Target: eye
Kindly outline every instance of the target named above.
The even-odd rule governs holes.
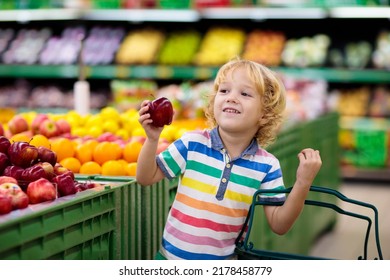
[[[241,95],[244,96],[251,97],[251,94],[244,92],[242,92]]]
[[[229,91],[227,89],[221,88],[217,91],[219,92],[222,93],[226,93]]]

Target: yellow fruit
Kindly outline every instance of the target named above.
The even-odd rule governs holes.
[[[115,135],[120,137],[124,140],[128,140],[130,136],[130,132],[129,134],[128,130],[122,128],[118,130],[115,134]]]
[[[14,135],[10,138],[10,141],[11,143],[16,142],[29,142],[31,138],[27,135],[23,133],[19,133]]]
[[[65,158],[58,162],[61,164],[61,165],[74,173],[79,173],[79,172],[81,165],[80,161],[76,158],[72,157],[67,157],[69,158]]]
[[[132,141],[128,143],[124,146],[122,158],[123,157],[128,163],[132,162],[136,162],[138,159],[139,154],[141,149],[143,145],[141,142],[137,141]]]
[[[121,163],[116,160],[109,160],[102,165],[102,170],[101,174],[103,175],[112,176],[125,176],[126,174],[125,168],[122,163]]]
[[[137,163],[135,162],[130,162],[132,163],[128,163],[125,168],[126,171],[126,175],[129,176],[136,176]]]
[[[132,132],[132,136],[142,136],[146,137],[146,134],[143,128],[141,127],[135,127]]]
[[[45,136],[40,134],[37,134],[33,136],[30,141],[30,145],[32,145],[36,147],[42,146],[47,148],[50,149],[51,147],[49,139]]]
[[[101,142],[97,144],[93,151],[93,160],[99,164],[102,165],[106,162],[111,160],[115,160],[119,159],[118,156],[117,146],[112,145],[112,143],[105,141],[106,142]]]
[[[104,132],[110,132],[114,134],[120,129],[119,123],[117,121],[111,120],[105,120],[103,123],[102,127]]]
[[[93,161],[89,161],[82,164],[79,171],[80,174],[87,174],[92,175],[97,174],[101,174],[102,168],[99,164]]]
[[[50,141],[51,145],[51,150],[53,150],[57,155],[57,163],[66,158],[73,157],[74,157],[75,153],[75,149],[74,145],[70,139],[66,138],[57,138]]]
[[[102,133],[103,135],[103,128],[100,126],[95,125],[93,126],[92,126],[87,129],[87,133],[86,134],[95,138],[99,137]]]
[[[100,114],[101,118],[104,120],[109,120],[117,122],[120,122],[120,114],[117,109],[116,109],[113,107],[105,107],[101,109]]]
[[[82,164],[86,162],[92,161],[93,157],[93,149],[89,145],[85,143],[82,143],[78,145],[77,146],[75,149],[75,156],[80,162]]]

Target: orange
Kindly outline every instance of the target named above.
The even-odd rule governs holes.
[[[80,162],[82,164],[86,162],[92,161],[93,157],[93,149],[87,144],[83,143],[78,145],[77,146],[75,150],[75,156]]]
[[[115,159],[119,159],[122,158],[122,148],[120,144],[115,142],[111,142],[110,144],[111,144],[110,150],[111,149],[113,154],[115,155]]]
[[[97,144],[93,151],[92,157],[94,161],[101,165],[110,160],[114,160],[118,159],[118,155],[117,146],[111,144],[113,143],[106,141]]]
[[[128,163],[132,162],[136,162],[138,159],[139,154],[141,150],[143,144],[141,142],[137,141],[129,141],[125,146],[123,150],[123,154],[122,156]]]
[[[82,174],[101,174],[101,170],[102,170],[101,166],[97,163],[93,161],[89,161],[84,163],[83,163],[80,168],[79,173]]]
[[[33,136],[30,141],[30,145],[32,145],[36,147],[42,146],[47,148],[50,149],[51,147],[49,139],[45,136],[41,134],[37,134]]]
[[[103,175],[114,176],[125,176],[126,174],[125,168],[123,165],[123,164],[116,160],[111,160],[104,162],[102,166],[102,170],[101,174]]]
[[[85,141],[84,144],[89,146],[91,149],[91,150],[95,150],[94,149],[99,142],[98,140],[94,139],[89,139]]]
[[[66,158],[73,157],[74,157],[75,153],[75,149],[74,145],[70,139],[66,138],[57,138],[50,141],[51,145],[51,149],[57,154],[57,163]]]
[[[130,162],[132,163],[128,163],[125,168],[126,171],[126,175],[129,176],[136,176],[137,163],[135,162]]]
[[[29,142],[31,138],[25,134],[23,133],[19,133],[14,135],[10,138],[10,141],[11,143],[16,142]]]
[[[72,157],[68,157],[68,158],[63,159],[59,162],[61,165],[74,173],[79,173],[81,165],[80,161],[76,158]]]

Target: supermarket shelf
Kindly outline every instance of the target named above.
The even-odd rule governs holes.
[[[145,21],[156,22],[166,21],[175,22],[192,22],[204,19],[249,19],[257,21],[272,19],[309,19],[336,18],[390,18],[390,7],[335,7],[331,8],[303,7],[290,7],[286,8],[270,7],[243,7],[233,8],[229,7],[227,8],[208,8],[196,10],[188,9],[84,9],[48,9],[4,10],[0,10],[0,21],[12,21],[25,22],[39,20],[72,20],[76,19],[87,20],[112,21],[122,21],[141,22]]]
[[[359,180],[380,181],[390,181],[390,169],[388,168],[371,168],[373,169],[365,168],[361,168],[350,166],[344,166],[342,167],[341,168],[341,172],[343,179],[352,180]]]
[[[18,10],[0,10],[0,21],[9,21],[24,22],[44,20],[71,20],[80,19],[83,15],[83,11],[79,9],[42,9],[26,10],[20,9]]]
[[[147,78],[170,79],[209,79],[214,77],[218,70],[218,67],[175,66],[138,65],[134,66],[116,65],[108,65],[104,66],[85,66],[85,73],[87,78],[98,79],[127,78]],[[378,70],[370,69],[358,70],[344,69],[322,68],[300,68],[274,67],[273,70],[291,76],[299,78],[324,79],[330,82],[353,82],[376,83],[388,83],[389,73],[387,70]],[[51,78],[77,78],[79,75],[79,66],[75,65],[0,65],[0,77]]]

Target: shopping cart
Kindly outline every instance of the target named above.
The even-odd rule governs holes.
[[[283,190],[257,190],[254,195],[251,207],[244,225],[236,241],[236,247],[235,251],[239,260],[294,260],[327,259],[327,258],[318,257],[299,254],[280,252],[255,248],[253,243],[249,241],[252,227],[255,208],[260,205],[281,205],[284,203],[266,202],[259,199],[260,195],[266,193],[289,193],[293,188],[287,188]],[[332,195],[345,202],[363,207],[372,209],[374,213],[374,228],[375,238],[378,256],[374,259],[383,259],[379,238],[378,219],[378,212],[376,207],[367,203],[351,199],[336,190],[317,186],[311,186],[310,192],[317,192]],[[359,219],[367,221],[367,228],[365,236],[363,252],[363,256],[360,256],[356,259],[367,260],[368,250],[368,245],[372,224],[372,219],[368,216],[344,210],[333,203],[308,199],[305,202],[306,205],[311,205],[319,207],[323,207],[332,209],[341,214],[350,216]],[[242,237],[247,227],[247,231],[244,238]]]

